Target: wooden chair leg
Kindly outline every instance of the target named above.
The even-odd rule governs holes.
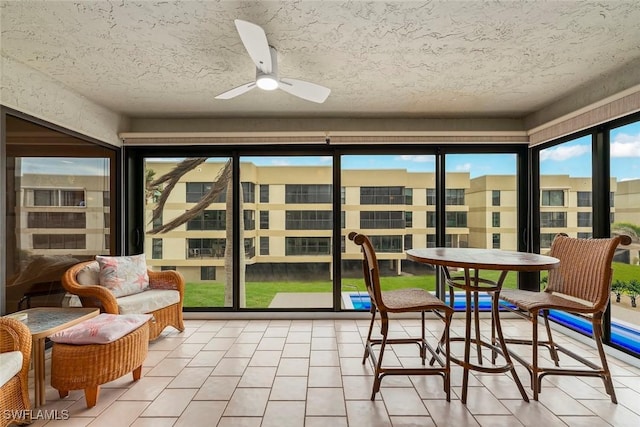
[[[538,375],[538,313],[533,311],[531,315],[532,329],[532,355],[531,386],[533,393],[533,398],[536,402],[538,400],[539,384]]]
[[[601,362],[602,372],[603,372],[601,376],[603,380],[607,394],[610,396],[612,403],[617,404],[617,400],[613,384],[611,375],[606,358],[602,342],[602,324],[600,319],[594,317],[592,323],[593,337],[597,347]]]
[[[362,362],[362,364],[365,364],[369,356],[369,345],[371,341],[371,337],[373,328],[375,321],[376,310],[374,306],[372,305],[370,310],[372,315],[371,320],[369,327],[367,338],[365,342],[365,348],[363,357]]]
[[[371,396],[371,400],[374,401],[376,393],[379,391],[382,378],[381,373],[384,353],[387,341],[388,329],[388,318],[385,313],[381,313],[381,325],[382,323],[381,331],[382,337],[380,345],[380,350],[376,366],[374,375],[375,375],[373,387]]]
[[[133,378],[134,381],[138,381],[141,377],[142,369],[142,365],[133,370],[132,372]]]
[[[543,314],[547,335],[548,344],[551,357],[554,362],[556,367],[559,367],[559,358],[558,353],[556,349],[556,346],[553,341],[550,323],[548,318],[549,310],[543,310]]]
[[[99,395],[100,387],[98,384],[97,386],[91,387],[85,389],[85,397],[87,408],[91,408],[95,406],[97,402]]]
[[[67,390],[58,390],[58,393],[60,398],[64,398],[68,396],[69,395],[69,391]]]

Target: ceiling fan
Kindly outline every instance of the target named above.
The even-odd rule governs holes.
[[[254,82],[250,82],[237,87],[216,96],[215,99],[230,99],[246,93],[256,87],[265,90],[272,90],[279,89],[303,99],[318,103],[323,103],[330,93],[330,89],[317,84],[301,80],[286,78],[279,78],[278,73],[276,49],[268,44],[265,32],[260,26],[246,21],[235,19],[235,24],[241,39],[246,49],[256,66],[256,78]]]

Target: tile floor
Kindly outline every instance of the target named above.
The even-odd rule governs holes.
[[[468,401],[466,406],[459,401],[462,378],[460,366],[452,365],[452,402],[446,402],[440,376],[386,377],[374,403],[369,400],[372,381],[372,369],[369,363],[362,365],[363,339],[366,335],[368,319],[339,319],[334,320],[186,320],[186,331],[181,334],[169,327],[158,340],[151,342],[141,381],[134,383],[128,375],[103,386],[96,407],[86,409],[83,391],[72,391],[67,399],[59,399],[56,390],[47,387],[47,403],[36,415],[42,417],[33,423],[33,427],[128,426],[142,427],[189,426],[247,427],[394,426],[640,426],[640,370],[610,356],[609,361],[614,375],[619,405],[611,404],[600,379],[565,377],[546,377],[539,402],[523,403],[511,378],[505,374],[472,373]],[[402,344],[384,354],[390,365],[416,363],[416,347]],[[392,324],[394,337],[419,332],[419,320],[397,318]],[[527,336],[530,326],[521,319],[504,319],[503,327],[507,336]],[[588,355],[596,356],[592,349],[566,336],[558,335],[559,339]],[[463,334],[463,320],[455,318],[452,327],[452,336]],[[428,330],[437,337],[441,323],[437,320],[428,320]],[[69,415],[68,420],[45,420],[63,410]],[[529,392],[527,373],[519,368],[520,377]],[[483,321],[483,332],[488,333],[488,321]]]

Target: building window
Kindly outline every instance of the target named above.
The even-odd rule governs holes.
[[[224,254],[226,246],[226,239],[220,238],[191,238],[187,240],[188,258],[198,258],[207,257],[220,258],[224,257]]]
[[[343,229],[345,228],[346,220],[346,213],[345,211],[341,211],[341,229]]]
[[[163,257],[163,240],[160,238],[153,238],[152,241],[152,259],[162,259]]]
[[[105,246],[104,244],[105,249],[109,250],[110,248],[110,234],[105,234],[104,236],[105,242]]]
[[[501,204],[501,191],[499,190],[492,190],[492,206],[500,206]]]
[[[543,190],[542,193],[541,202],[542,206],[565,206],[564,201],[564,190]]]
[[[250,203],[255,203],[255,184],[251,182],[242,182],[241,184],[243,192],[243,202]]]
[[[578,232],[577,235],[578,238],[584,239],[588,239],[592,238],[592,233],[590,232]]]
[[[404,249],[407,250],[412,249],[413,247],[413,235],[409,234],[408,234],[404,236]]]
[[[467,227],[467,212],[446,212],[446,227],[461,228]]]
[[[430,228],[434,228],[436,225],[436,213],[434,212],[429,212],[425,213],[427,214],[426,218],[427,222],[426,226]]]
[[[342,206],[343,205],[346,203],[346,191],[345,187],[341,187],[340,192],[340,197]]]
[[[154,229],[157,228],[161,227],[163,224],[163,216],[161,211],[160,215],[152,220],[152,226]]]
[[[206,210],[187,222],[187,230],[226,230],[226,211],[222,210]]]
[[[200,280],[215,280],[216,272],[216,268],[213,266],[201,266],[200,271]]]
[[[341,236],[341,253],[345,253],[346,251],[346,236],[342,235],[344,236]]]
[[[400,253],[403,251],[402,247],[403,243],[403,236],[399,235],[392,235],[388,236],[370,236],[371,242],[376,251],[380,252],[395,253]]]
[[[102,194],[103,198],[102,205],[104,207],[109,207],[110,205],[110,191],[103,191]]]
[[[244,225],[244,229],[247,230],[255,230],[255,211],[253,210],[244,210],[243,213]]]
[[[103,217],[104,228],[110,228],[110,219],[111,217],[109,213],[105,213],[104,212]]]
[[[411,188],[406,188],[404,189],[405,203],[407,205],[412,205],[413,203],[413,189]]]
[[[265,229],[263,230],[269,229],[269,211],[260,211],[260,229]]]
[[[286,237],[285,242],[285,255],[289,256],[298,255],[330,255],[331,251],[331,237]]]
[[[260,187],[260,203],[269,203],[269,185],[267,184],[261,184]]]
[[[425,237],[427,237],[427,246],[428,248],[432,248],[436,247],[436,236],[433,234],[429,234]]]
[[[33,249],[86,249],[86,234],[33,234]]]
[[[285,216],[286,216],[285,229],[290,230],[329,230],[333,228],[332,211],[307,211],[287,210]]]
[[[332,203],[332,186],[329,184],[306,185],[302,184],[287,184],[285,187],[285,203]]]
[[[360,204],[363,205],[396,204],[405,204],[404,187],[360,187]]]
[[[412,216],[413,213],[409,211],[408,211],[406,212],[405,213],[405,227],[407,228],[411,228],[413,227]]]
[[[446,205],[465,205],[465,189],[446,189],[445,194],[445,201]]]
[[[76,190],[48,189],[28,188],[25,191],[25,206],[43,206],[56,207],[85,206],[86,199],[84,190],[80,189]]]
[[[251,258],[255,257],[255,238],[245,238],[244,241],[244,248],[245,258]]]
[[[540,226],[543,228],[555,228],[566,227],[566,212],[540,212]]]
[[[360,214],[360,228],[367,229],[401,229],[405,228],[405,217],[403,211],[362,211]]]
[[[592,212],[578,212],[577,215],[577,226],[580,227],[591,227],[592,225]]]
[[[541,233],[540,236],[540,247],[543,248],[550,248],[552,242],[556,235],[556,233]]]
[[[500,247],[500,239],[501,235],[498,233],[493,233],[492,236],[492,247],[495,249],[499,249]]]
[[[29,212],[27,219],[27,228],[86,228],[86,216],[84,212]]]
[[[492,212],[492,227],[500,227],[500,212]]]
[[[610,207],[615,207],[614,200],[615,193],[614,192],[610,192]]]
[[[176,266],[161,266],[160,269],[162,271],[176,271]]]
[[[435,205],[436,203],[436,192],[434,188],[430,188],[426,189],[426,204],[429,205]]]
[[[591,207],[592,205],[592,193],[590,192],[578,191],[577,194],[577,206],[580,207]]]
[[[260,255],[269,255],[269,249],[270,251],[269,244],[269,237],[263,236],[261,236],[259,242],[260,246],[259,251],[260,249]]]
[[[208,194],[212,187],[212,182],[186,182],[186,203],[197,203],[202,199],[204,195]]]

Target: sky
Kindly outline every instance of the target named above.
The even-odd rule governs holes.
[[[588,136],[542,150],[540,160],[542,174],[567,174],[574,177],[591,177],[591,161],[590,138]],[[640,121],[612,130],[611,136],[611,173],[618,181],[636,179],[640,179]],[[514,175],[516,171],[516,156],[512,154],[456,154],[447,156],[445,161],[447,172],[469,172],[471,178],[486,175]],[[411,172],[435,172],[434,155],[398,155],[363,155],[343,156],[342,161],[342,169],[405,169]],[[108,160],[100,159],[55,158],[27,158],[22,164],[22,173],[55,174],[61,170],[78,175],[103,175],[108,172]],[[296,157],[243,157],[241,161],[251,161],[260,166],[296,166],[331,165],[331,157],[320,156]],[[165,161],[178,161],[181,159],[161,159]]]

